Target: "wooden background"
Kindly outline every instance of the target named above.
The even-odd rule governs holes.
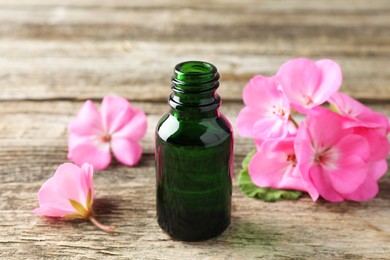
[[[123,0],[98,1],[94,0],[0,0],[0,259],[22,258],[33,259],[53,256],[58,258],[87,259],[125,258],[144,259],[250,259],[254,258],[297,259],[390,259],[390,178],[388,173],[380,182],[380,193],[373,201],[362,203],[347,202],[333,205],[322,200],[314,204],[307,195],[297,201],[266,203],[245,197],[240,192],[235,181],[233,200],[232,226],[221,236],[205,242],[187,243],[173,241],[160,230],[155,219],[153,136],[154,127],[158,119],[168,108],[166,101],[170,91],[170,78],[174,65],[185,60],[196,59],[209,61],[217,66],[222,76],[220,93],[224,101],[222,111],[234,124],[238,111],[242,108],[241,91],[247,80],[256,74],[272,75],[283,62],[293,57],[304,56],[314,59],[328,57],[340,63],[344,74],[343,90],[390,117],[390,0],[325,0],[321,1],[291,0],[190,1],[170,0],[129,1]],[[128,168],[114,162],[107,170],[95,174],[96,201],[94,206],[98,217],[103,223],[116,225],[119,231],[111,235],[101,232],[89,223],[81,221],[61,221],[42,218],[32,214],[31,210],[38,206],[36,195],[42,183],[53,174],[57,166],[67,160],[67,125],[87,98],[99,103],[104,95],[122,95],[148,113],[148,131],[142,143],[145,152],[138,167]],[[235,173],[237,177],[242,159],[253,147],[251,140],[236,136]]]

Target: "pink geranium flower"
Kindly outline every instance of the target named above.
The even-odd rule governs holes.
[[[259,76],[252,78],[243,91],[244,106],[237,118],[238,132],[243,136],[254,137],[257,151],[249,165],[249,173],[254,184],[263,187],[272,187],[278,189],[293,189],[307,191],[315,202],[320,195],[327,200],[335,202],[346,200],[362,201],[372,199],[378,192],[378,181],[387,171],[386,159],[390,150],[390,145],[387,136],[390,131],[389,118],[370,109],[347,95],[337,92],[342,82],[342,75],[340,67],[336,62],[326,59],[315,61],[304,58],[298,58],[287,62],[282,65],[275,76],[270,78]],[[300,127],[293,117],[297,111],[307,117]],[[334,112],[321,106],[324,102],[329,102]]]
[[[238,131],[241,135],[255,137],[256,139],[279,138],[285,137],[288,133],[289,125],[289,118],[290,112],[288,99],[278,87],[278,83],[274,79],[261,76],[256,76],[252,78],[244,89],[243,94],[243,98],[245,106],[240,112],[237,118],[237,123]]]
[[[390,149],[390,146],[387,137],[389,126],[388,118],[383,114],[376,112],[354,99],[342,93],[338,92],[331,97],[329,101],[337,111],[347,119],[343,121],[343,128],[352,128],[355,134],[361,135],[367,139],[371,149],[370,161],[374,161],[386,159]]]
[[[297,162],[294,147],[294,137],[287,137],[286,139],[280,140],[267,141],[258,147],[257,153],[253,157],[250,162],[248,168],[250,176],[254,184],[261,187],[272,187],[278,189],[286,189],[307,191],[307,188],[302,179],[301,174],[297,166]]]
[[[290,101],[292,106],[300,112],[304,112],[325,102],[340,88],[342,81],[342,75],[340,67],[336,62],[326,59],[320,60],[315,62],[309,59],[303,58],[299,58],[288,61],[281,66],[278,71],[276,77],[277,81],[281,84],[282,89]]]
[[[101,112],[99,112],[93,103],[89,100],[85,102],[74,121],[69,124],[69,132],[68,147],[69,149],[68,158],[78,164],[89,163],[93,165],[95,169],[104,169],[111,163],[111,150],[117,160],[126,165],[132,166],[138,163],[142,153],[142,149],[139,143],[140,139],[145,135],[147,125],[145,113],[142,110],[131,107],[130,103],[125,98],[108,96],[103,99],[101,107]]]
[[[374,111],[351,97],[339,92],[330,97],[329,103],[335,108],[335,110],[346,118],[344,121],[343,127],[352,129],[354,134],[362,135],[367,140],[370,147],[369,168],[367,177],[363,184],[353,193],[346,196],[346,199],[361,201],[373,198],[379,190],[377,182],[387,171],[387,164],[386,159],[390,149],[390,145],[387,136],[389,129],[389,125],[388,118],[384,115]]]
[[[115,230],[115,227],[105,226],[98,222],[93,216],[92,207],[94,198],[93,169],[92,165],[84,164],[81,168],[71,163],[64,163],[58,167],[53,177],[49,178],[42,186],[38,193],[39,207],[33,210],[33,213],[44,216],[55,217],[73,218],[88,219],[104,231],[111,231]]]
[[[370,147],[367,141],[363,136],[355,134],[351,129],[343,129],[343,117],[334,113],[327,109],[318,107],[316,114],[308,115],[307,120],[300,125],[295,142],[296,151],[299,168],[305,181],[312,184],[319,193],[309,192],[314,201],[320,195],[327,200],[334,202],[341,201],[345,199],[353,199],[350,195],[357,192],[360,187],[364,184],[364,192],[374,192],[377,188],[373,183],[364,183],[370,173],[370,165],[368,162],[370,154]]]
[[[345,127],[364,127],[382,129],[387,132],[389,123],[388,118],[384,115],[380,113],[374,111],[369,108],[351,97],[341,92],[337,92],[329,98],[329,103],[332,104],[338,113],[351,120],[345,121]]]

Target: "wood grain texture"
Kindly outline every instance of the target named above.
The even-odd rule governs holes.
[[[288,0],[197,1],[163,0],[138,1],[116,0],[107,1],[85,0],[0,0],[0,259],[40,259],[48,257],[63,259],[253,259],[390,259],[390,174],[380,180],[380,193],[373,201],[361,203],[348,202],[333,204],[321,200],[314,204],[307,195],[297,201],[266,203],[243,196],[234,180],[232,225],[221,237],[198,243],[184,243],[172,240],[160,230],[155,220],[153,134],[155,123],[168,107],[166,100],[170,92],[170,78],[173,66],[182,60],[203,59],[216,64],[222,76],[220,93],[224,101],[222,111],[233,124],[242,105],[241,92],[248,79],[257,74],[272,75],[283,62],[293,57],[306,56],[316,59],[327,57],[340,62],[344,73],[343,91],[361,100],[375,110],[390,116],[390,3],[386,0],[332,0],[324,1]],[[142,142],[144,154],[137,167],[127,168],[114,161],[109,168],[95,174],[96,199],[94,208],[96,215],[103,223],[117,225],[118,232],[111,234],[102,233],[88,222],[54,220],[34,216],[30,211],[38,205],[36,194],[42,183],[53,174],[57,166],[67,160],[67,126],[87,97],[99,103],[103,95],[123,95],[131,100],[134,106],[144,109],[148,116],[148,131]],[[252,140],[235,135],[235,176],[244,157],[254,147]]]

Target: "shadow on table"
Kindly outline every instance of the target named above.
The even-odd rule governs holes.
[[[276,243],[282,238],[283,234],[279,231],[272,229],[268,226],[257,223],[253,223],[247,220],[241,218],[237,218],[233,217],[231,225],[225,232],[221,237],[220,240],[225,240],[234,247],[234,246],[245,247],[253,245],[260,246],[272,246]]]
[[[119,202],[114,201],[116,200],[105,198],[94,198],[93,211],[95,216],[99,221],[101,220],[105,223],[110,223],[112,218],[115,214],[113,213],[118,207]],[[86,222],[86,220],[78,219],[71,219],[51,217],[45,217],[44,220],[46,226],[56,229],[61,228],[65,226],[73,226],[75,227],[81,224]]]
[[[389,173],[388,175],[383,178],[383,179],[379,181],[379,192],[377,196],[377,198],[380,198],[386,200],[390,200],[390,180]]]
[[[94,201],[93,208],[94,214],[99,215],[109,215],[113,213],[114,211],[118,209],[119,202],[111,198],[95,198]]]
[[[200,248],[207,248],[214,249],[217,244],[219,249],[224,247],[231,248],[254,249],[267,248],[272,249],[280,239],[282,239],[283,234],[282,233],[265,226],[257,223],[253,223],[243,219],[235,217],[232,217],[232,223],[224,233],[219,236],[215,238],[204,241],[194,242],[187,242],[177,241],[182,243],[191,245]]]

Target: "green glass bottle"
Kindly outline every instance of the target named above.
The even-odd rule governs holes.
[[[186,241],[196,241],[205,240],[216,236],[223,232],[230,224],[233,163],[233,135],[231,125],[224,116],[219,113],[221,99],[216,93],[219,83],[219,74],[215,66],[209,63],[198,61],[188,61],[176,65],[172,79],[172,93],[169,98],[170,112],[162,117],[157,126],[155,138],[156,143],[155,152],[156,161],[157,211],[157,219],[160,227],[174,239]]]

